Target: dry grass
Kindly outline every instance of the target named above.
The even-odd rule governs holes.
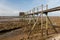
[[[18,30],[18,33],[14,31],[11,34],[8,33],[7,35],[10,35],[10,36],[8,36],[3,39],[2,39],[4,37],[0,38],[1,40],[24,40],[24,39],[27,39],[30,29],[31,29],[34,23],[32,20],[30,24],[28,24],[28,20],[19,20],[19,21],[8,21],[8,22],[4,22],[0,24],[0,30],[9,30],[9,29],[14,29],[14,28],[22,27],[22,31],[21,32],[22,34],[19,34],[20,32],[19,32],[20,30]],[[29,38],[30,40],[43,40],[41,39],[41,28],[40,27],[41,25],[40,25],[40,19],[36,25],[34,29],[34,30],[32,30],[31,34],[30,34],[30,38]],[[60,17],[50,17],[51,20],[54,25],[60,26]],[[55,33],[55,31],[52,28],[51,26],[49,26],[49,30],[48,30],[49,32],[48,33],[51,34],[51,33]],[[44,35],[46,37],[45,22],[43,26],[44,29],[43,29],[44,30]],[[56,28],[59,33],[60,28]],[[11,35],[14,34],[15,36],[13,36],[13,39]],[[10,36],[11,36],[11,37]]]

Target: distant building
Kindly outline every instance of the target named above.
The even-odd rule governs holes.
[[[19,16],[22,16],[26,14],[23,12],[19,12]]]

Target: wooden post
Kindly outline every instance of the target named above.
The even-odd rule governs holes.
[[[31,20],[31,19],[30,17],[28,24],[30,24]],[[29,15],[28,15],[29,17],[31,16]],[[30,12],[31,14],[31,9]]]
[[[37,9],[37,13],[39,11],[38,7]]]
[[[34,28],[36,24],[37,23],[34,23],[28,35],[28,40],[30,36],[32,31]],[[35,7],[32,11],[33,13],[32,17],[33,15],[33,20],[34,22],[34,17]]]
[[[48,36],[48,17],[47,19],[48,15],[48,12],[44,13],[46,14],[46,33]],[[46,10],[48,10],[48,5],[46,5]]]
[[[48,20],[50,23],[55,32],[58,33],[54,26],[53,25],[53,24],[47,15]]]
[[[46,28],[47,30],[48,31],[48,21],[49,21],[52,27],[56,33],[58,33],[54,26],[53,25],[47,14],[46,15]],[[46,10],[48,10],[48,5],[46,5]],[[49,33],[47,32],[47,34]]]
[[[38,18],[36,18],[36,21],[33,26],[32,29],[33,30],[37,23],[39,18],[39,16],[37,15]],[[37,11],[38,11],[38,10],[37,9]],[[34,18],[34,20],[35,20],[35,19]]]
[[[43,40],[43,5],[41,5],[42,10],[41,15],[41,34]]]
[[[46,14],[46,33],[48,36],[48,24],[47,13]]]
[[[35,9],[34,7],[32,11],[33,13],[32,17],[33,15],[33,22],[36,22],[34,21],[35,19],[35,14],[34,16]]]

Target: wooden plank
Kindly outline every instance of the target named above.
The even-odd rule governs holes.
[[[59,11],[60,10],[60,6],[58,7],[52,8],[47,10],[43,10],[44,14],[46,12],[50,12]],[[37,14],[41,13],[41,11],[37,12],[31,13],[30,14],[26,14],[26,15],[30,15]]]

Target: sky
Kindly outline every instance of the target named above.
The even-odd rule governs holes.
[[[60,6],[60,0],[0,0],[0,16],[19,16],[19,12],[25,11],[24,12],[29,10],[33,8],[41,5],[41,4],[45,5],[48,4],[48,8],[52,8],[55,7]],[[60,16],[60,12],[58,11],[59,12],[55,11],[57,12],[52,12],[47,15],[51,16],[52,13],[52,16]],[[57,15],[57,13],[58,13],[58,14]]]

